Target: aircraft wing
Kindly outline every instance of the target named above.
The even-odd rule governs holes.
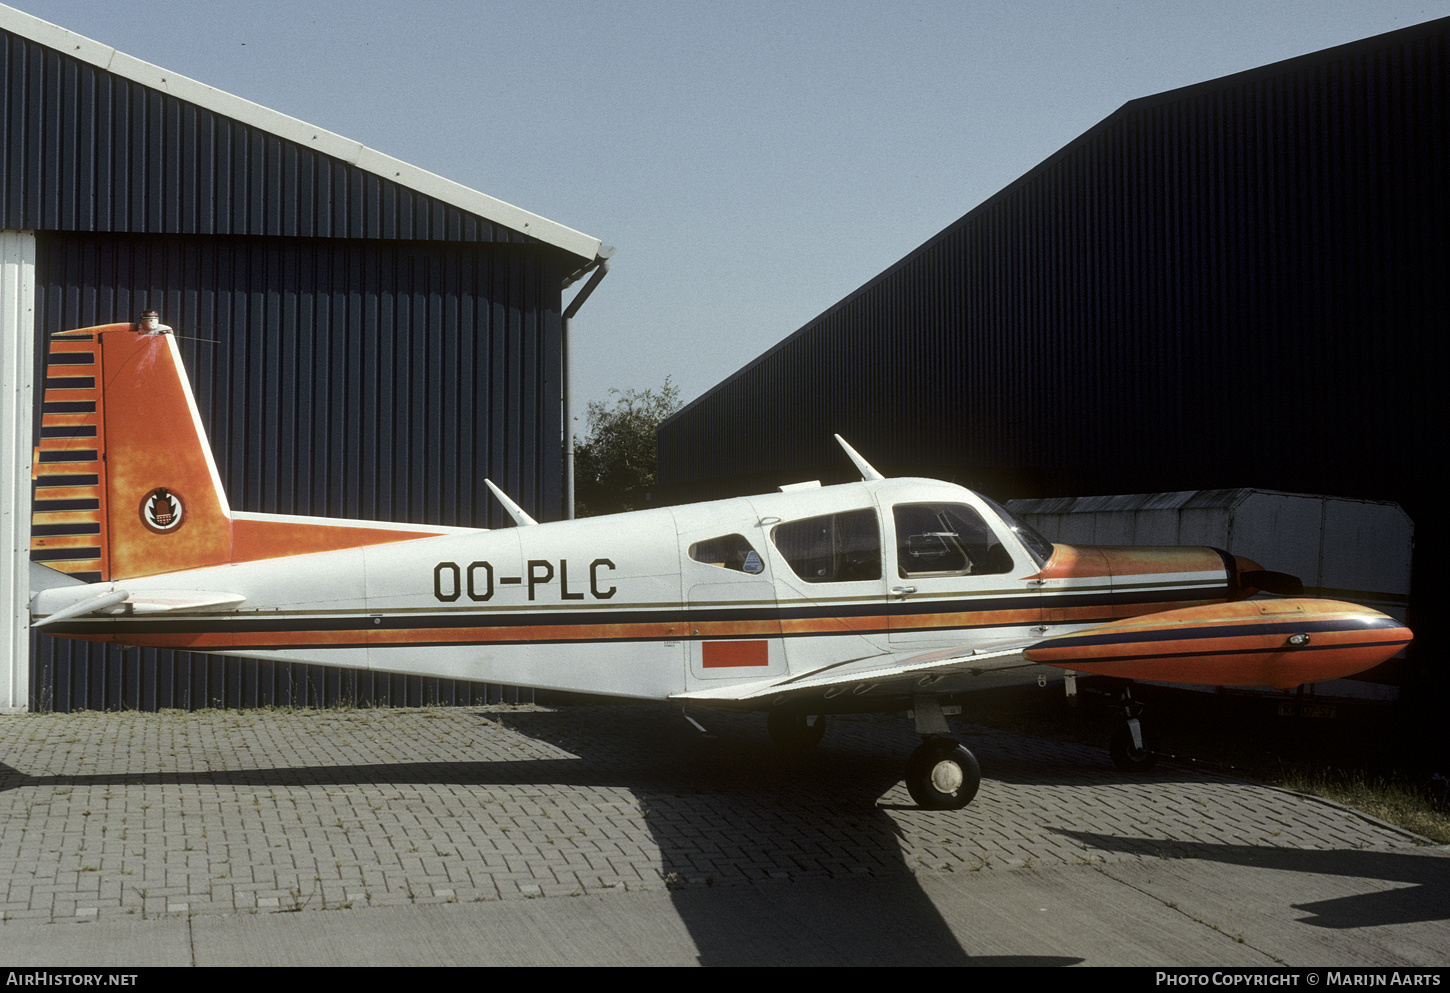
[[[980,675],[1018,668],[1030,668],[1039,665],[1025,658],[1026,650],[1041,642],[1038,638],[984,650],[957,648],[927,652],[907,652],[885,653],[833,664],[810,672],[748,683],[741,683],[671,695],[674,700],[723,703],[754,702],[787,695],[841,691],[875,695],[908,693],[913,689],[929,689],[934,693],[954,691],[956,682],[968,683]]]
[[[828,699],[843,692],[875,696],[915,692],[954,693],[985,685],[974,677],[1015,668],[1040,665],[1084,673],[1193,685],[1292,688],[1306,683],[1352,675],[1388,659],[1408,644],[1413,635],[1403,623],[1370,608],[1351,603],[1308,598],[1277,598],[1195,606],[1127,618],[1046,638],[988,646],[979,650],[959,649],[916,654],[900,652],[860,658],[785,677],[679,694],[674,699],[726,702],[747,702],[800,692],[824,692]]]

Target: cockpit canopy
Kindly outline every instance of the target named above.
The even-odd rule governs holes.
[[[818,490],[820,512],[791,520],[768,516],[759,518],[765,537],[792,573],[804,582],[817,584],[881,580],[887,573],[901,579],[933,577],[988,576],[1041,570],[1053,554],[1053,544],[995,502],[947,484],[919,480],[867,483],[867,493]],[[691,543],[687,553],[692,560],[732,571],[755,574],[764,572],[763,548],[751,543],[760,539],[735,532]],[[804,510],[797,501],[779,509]]]

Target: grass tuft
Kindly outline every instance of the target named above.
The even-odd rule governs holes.
[[[1215,695],[1142,686],[1134,697],[1152,697],[1144,718],[1160,730],[1160,747],[1178,760],[1324,798],[1422,836],[1438,844],[1450,844],[1450,767],[1426,765],[1426,756],[1444,754],[1408,743],[1397,731],[1397,712],[1390,704],[1339,704],[1327,709],[1333,717],[1285,716],[1283,704],[1291,698]],[[1121,718],[1109,695],[1086,692],[1079,708],[1068,708],[1059,690],[1055,693],[1009,691],[973,700],[965,721],[1027,735],[1102,747]]]
[[[1417,833],[1439,844],[1450,844],[1450,814],[1427,787],[1399,775],[1381,776],[1362,770],[1293,766],[1260,778],[1277,786],[1317,796],[1362,812],[1372,817]]]

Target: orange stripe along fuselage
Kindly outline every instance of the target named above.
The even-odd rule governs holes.
[[[36,622],[60,637],[654,698],[682,695],[745,700],[810,680],[826,689],[895,706],[905,695],[961,689],[992,665],[1041,665],[1134,678],[1216,685],[1291,686],[1359,671],[1397,653],[1411,638],[1405,626],[1367,608],[1316,599],[1254,600],[1246,575],[1268,575],[1254,563],[1211,548],[1124,548],[1051,545],[987,499],[951,484],[926,479],[881,479],[590,519],[539,524],[518,512],[519,527],[490,531],[232,512],[222,489],[173,336],[109,324],[53,337],[38,460],[33,555],[87,585],[50,584],[31,601]],[[874,674],[853,685],[854,671]]]

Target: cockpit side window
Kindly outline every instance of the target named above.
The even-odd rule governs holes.
[[[745,537],[739,534],[731,534],[694,543],[688,549],[689,557],[693,560],[717,567],[750,574],[758,574],[764,571],[763,560]]]
[[[901,577],[927,576],[993,575],[1009,572],[1013,567],[1012,557],[976,510],[962,504],[904,504],[892,508],[896,532],[898,572]]]
[[[772,529],[771,539],[796,575],[806,582],[816,583],[879,580],[882,574],[880,532],[875,511],[866,509],[816,517],[781,524]]]

